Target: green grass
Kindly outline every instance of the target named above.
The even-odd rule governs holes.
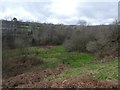
[[[55,63],[57,59],[57,62],[63,62],[61,63],[65,62],[63,63],[67,64],[72,67],[77,67],[81,65],[82,64],[88,63],[92,61],[93,60],[93,56],[91,54],[85,53],[71,52],[69,52],[65,51],[63,47],[62,46],[58,46],[50,49],[40,51],[42,50],[39,50],[36,55],[37,56],[42,57],[43,58],[47,60],[48,60],[49,63],[51,63],[51,59],[52,59],[56,60],[54,61]]]
[[[94,77],[99,79],[103,79],[116,80],[118,77],[118,61],[116,60],[104,63],[96,64],[95,64],[91,62],[95,59],[94,58],[91,54],[87,53],[71,52],[66,52],[63,46],[56,46],[49,49],[40,47],[31,47],[27,49],[26,49],[25,53],[28,53],[31,56],[35,56],[39,58],[42,58],[44,62],[44,64],[36,66],[35,68],[39,69],[44,68],[52,68],[56,67],[61,63],[67,64],[69,67],[66,71],[56,76],[51,76],[47,78],[49,79],[63,79],[69,77],[79,76],[82,77],[87,76]],[[23,55],[24,53],[22,53],[20,49],[14,49],[16,50],[11,50],[5,51],[3,52],[4,56],[8,58],[12,58],[14,57]],[[30,70],[32,70],[31,68]]]
[[[56,46],[54,47],[49,49],[37,47],[32,47],[27,49],[26,52],[27,53],[32,56],[34,56],[42,58],[46,63],[44,66],[47,67],[47,66],[50,67],[54,66],[53,67],[58,65],[59,63],[63,63],[67,64],[72,67],[77,67],[81,65],[82,64],[88,63],[92,61],[93,60],[93,56],[91,54],[85,53],[73,52],[69,52],[65,51],[65,49],[61,46]],[[19,56],[23,54],[21,51],[22,50],[17,49],[15,50],[11,50],[11,51],[9,50],[5,52],[4,51],[5,57],[10,58],[15,56]]]
[[[52,76],[48,77],[49,80],[54,79],[64,79],[64,78],[77,76],[82,77],[89,77],[87,76],[96,78],[100,79],[109,80],[118,80],[118,62],[116,59],[115,61],[105,62],[107,63],[94,64],[90,64],[80,67],[74,68],[70,68],[61,74],[60,74],[56,76]]]
[[[85,64],[91,62],[93,59],[92,55],[87,53],[83,53],[73,52],[64,52],[66,53],[62,53],[59,57],[60,60],[66,64],[70,65],[72,67],[78,67],[82,64]]]

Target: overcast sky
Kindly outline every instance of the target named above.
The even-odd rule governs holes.
[[[0,0],[0,19],[6,19],[10,20],[14,17],[15,17],[19,20],[28,21],[35,21],[43,23],[47,23],[62,24],[73,25],[79,23],[77,22],[81,20],[85,20],[89,23],[88,24],[96,25],[101,24],[108,24],[112,22],[116,19],[118,18],[118,1],[120,0],[18,0],[20,1],[12,0]]]

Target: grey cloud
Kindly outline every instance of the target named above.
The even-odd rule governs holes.
[[[34,17],[40,22],[42,21],[43,22],[47,22],[47,20],[53,16],[57,19],[62,23],[69,24],[76,24],[79,20],[87,18],[86,19],[87,21],[91,23],[104,23],[108,22],[108,23],[110,22],[109,19],[117,19],[117,2],[90,2],[84,3],[84,6],[78,6],[77,10],[78,12],[78,14],[76,16],[72,17],[68,16],[64,16],[56,14],[57,13],[50,12],[50,8],[52,4],[52,1],[46,2],[48,1],[45,1],[41,2],[26,2],[22,3],[24,2],[18,3],[0,3],[0,12],[2,12],[7,8],[12,8],[10,9],[14,8],[23,7],[26,11],[30,12],[33,16]],[[80,1],[79,3],[81,3]],[[74,18],[75,17],[77,18]]]
[[[90,19],[95,19],[92,21],[96,21],[100,23],[104,23],[106,19],[108,22],[108,19],[114,18],[112,19],[117,19],[117,2],[86,2],[88,3],[84,3],[84,7],[79,6],[78,9],[79,15],[78,13],[79,17],[85,16],[83,17],[85,17],[89,20]]]

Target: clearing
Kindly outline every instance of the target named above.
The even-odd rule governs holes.
[[[117,59],[111,60],[106,60],[106,62],[99,62],[94,59],[93,55],[88,53],[70,52],[64,51],[66,50],[62,47],[64,46],[50,46],[44,47],[46,46],[42,47],[34,47],[26,48],[26,49],[24,53],[19,49],[3,51],[4,58],[3,65],[3,87],[21,87],[25,88],[26,87],[32,88],[34,87],[39,88],[43,87],[42,88],[46,87],[49,88],[49,87],[56,88],[58,87],[63,88],[97,88],[95,87],[102,88],[117,88],[118,86],[118,61]],[[27,56],[23,55],[27,52]]]

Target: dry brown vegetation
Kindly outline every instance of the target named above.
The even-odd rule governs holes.
[[[26,73],[20,74],[16,76],[8,78],[3,80],[3,86],[4,88],[11,87],[18,87],[22,85],[32,84],[37,83],[44,80],[46,78],[51,75],[55,75],[59,74],[65,70],[66,68],[67,70],[67,66],[63,65],[58,66],[57,68],[55,68],[49,69],[51,68],[44,70],[40,70]]]
[[[60,73],[65,69],[63,65],[63,68],[60,67],[56,69],[50,70],[52,69],[48,69],[43,71],[27,73],[22,74],[15,77],[12,77],[8,79],[3,81],[3,87],[5,88],[9,87],[20,88],[118,88],[118,83],[117,81],[105,80],[100,80],[93,78],[89,77],[85,77],[83,78],[77,77],[67,78],[63,80],[50,80],[44,79],[51,75],[56,75]]]
[[[5,69],[7,74],[3,74],[3,78],[17,75],[22,73],[26,71],[25,70],[30,68],[34,66],[40,65],[44,63],[43,60],[42,60],[39,58],[34,57],[30,56],[22,56],[18,57],[12,58],[7,61],[3,61],[3,69],[5,72]]]

